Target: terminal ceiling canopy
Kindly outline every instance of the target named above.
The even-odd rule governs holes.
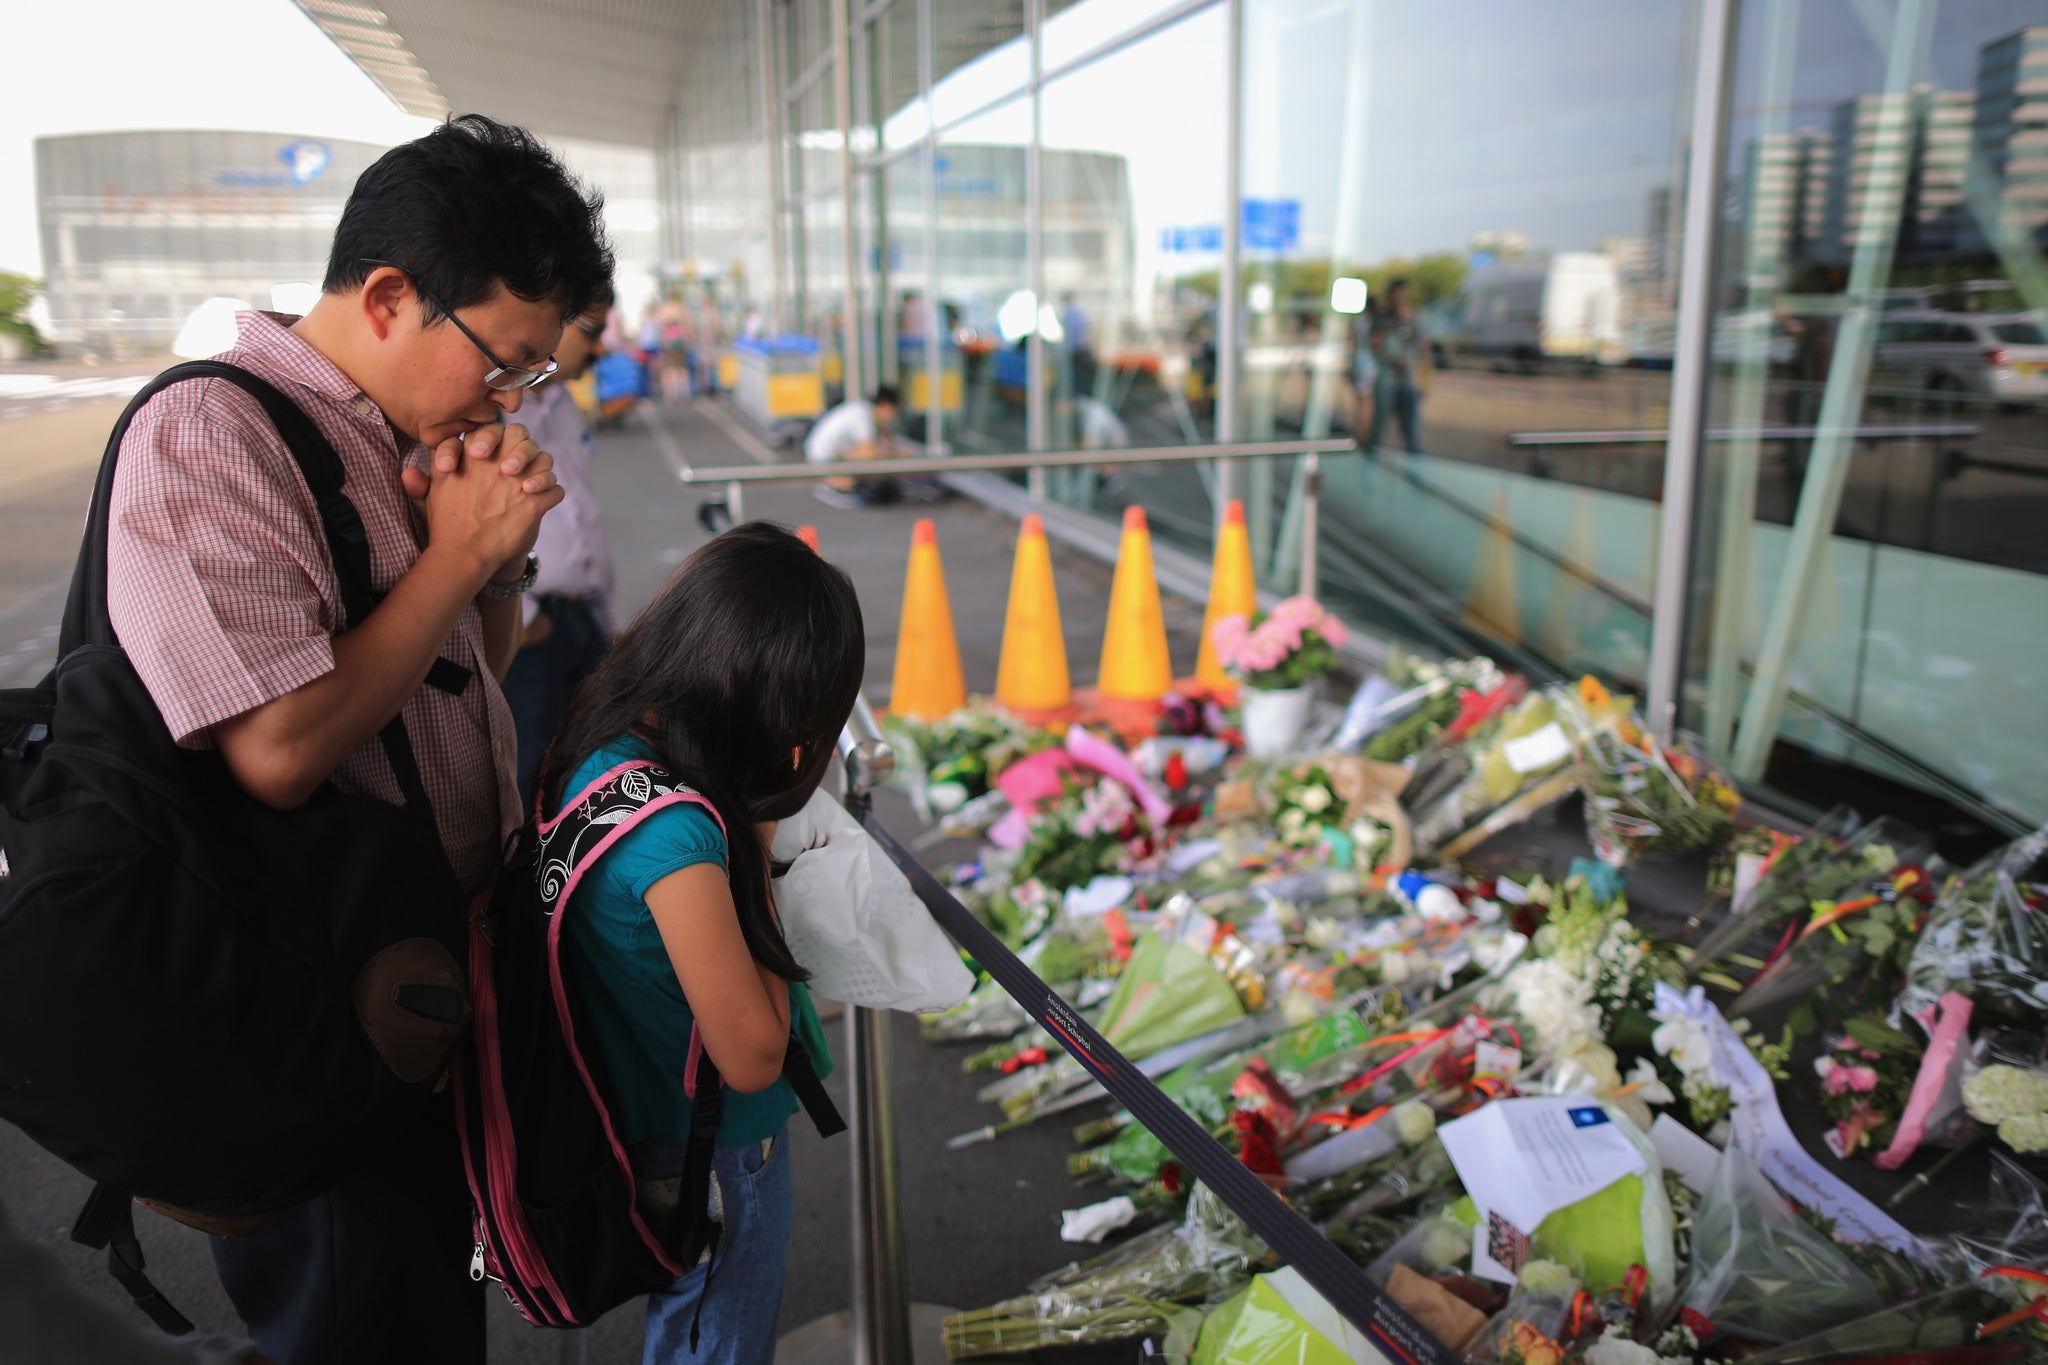
[[[702,35],[718,0],[376,0],[376,4],[336,0],[296,0],[300,8],[407,112],[438,118],[453,112],[478,112],[534,129],[541,134],[652,148],[682,72],[693,35]]]

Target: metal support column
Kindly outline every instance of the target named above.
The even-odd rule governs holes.
[[[1647,719],[1667,739],[1676,725],[1684,669],[1693,539],[1708,385],[1711,380],[1716,268],[1721,237],[1722,196],[1737,14],[1736,0],[1702,0],[1699,12],[1690,157],[1686,186],[1685,222],[1664,487],[1647,680]]]
[[[756,0],[755,13],[760,115],[767,173],[766,182],[769,198],[769,269],[767,311],[771,333],[780,334],[788,329],[787,288],[785,278],[785,208],[780,163],[782,152],[780,130],[780,85],[775,61],[774,0]]]
[[[1244,0],[1225,0],[1226,51],[1225,138],[1225,191],[1223,239],[1215,345],[1214,440],[1227,443],[1240,438],[1238,415],[1243,295],[1241,259],[1243,104],[1243,56]],[[1214,465],[1212,523],[1219,535],[1226,506],[1235,495],[1235,468],[1231,461],[1220,460]]]
[[[1048,311],[1045,295],[1043,209],[1044,205],[1041,111],[1042,42],[1041,37],[1042,0],[1024,0],[1024,11],[1029,62],[1030,137],[1026,151],[1026,205],[1027,289],[1035,310],[1027,343],[1027,449],[1038,451],[1049,449],[1049,413],[1047,407],[1046,354],[1040,321]],[[1027,475],[1029,490],[1034,500],[1043,501],[1048,496],[1046,470],[1034,466]]]
[[[930,110],[930,91],[934,76],[934,0],[917,0],[919,96],[927,108],[920,161],[922,213],[920,229],[921,253],[924,264],[924,357],[927,399],[926,447],[932,453],[944,453],[944,365],[945,323],[940,291],[937,226],[938,209],[937,136]]]
[[[851,146],[852,122],[851,100],[852,78],[848,8],[853,0],[828,0],[832,24],[835,110],[838,133],[838,165],[841,212],[841,253],[843,274],[841,336],[844,398],[851,400],[866,394],[867,386],[863,381],[857,244],[854,230],[855,210],[854,163]]]
[[[1878,175],[1870,179],[1860,200],[1859,225],[1842,315],[1790,541],[1736,737],[1731,766],[1737,779],[1758,780],[1773,747],[1810,596],[1830,547],[1872,359],[1880,311],[1878,296],[1893,257],[1907,177]],[[1879,164],[1902,164],[1911,126],[1911,89],[1928,58],[1935,7],[1931,0],[1898,0],[1888,40],[1886,84],[1872,143]]]
[[[1696,550],[1691,573],[1696,582],[1690,596],[1695,610],[1710,597],[1711,609],[1704,646],[1706,682],[1698,729],[1712,753],[1730,751],[1741,690],[1740,658],[1751,599],[1757,486],[1771,368],[1768,338],[1745,339],[1728,381],[1732,389],[1722,422],[1733,438],[1720,443],[1719,459],[1711,461],[1703,450],[1697,485],[1700,513],[1694,522],[1694,537],[1706,535],[1705,510],[1719,503],[1713,558],[1708,564]],[[1782,136],[1789,127],[1801,0],[1765,0],[1762,73],[1754,97],[1765,113],[1758,137]],[[1760,222],[1752,225],[1744,253],[1748,263],[1747,306],[1754,317],[1768,304],[1775,315],[1786,259],[1780,235]],[[1683,645],[1683,658],[1698,658],[1703,651],[1690,637]],[[1684,675],[1679,680],[1682,714]]]

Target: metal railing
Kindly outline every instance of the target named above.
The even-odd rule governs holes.
[[[1139,465],[1219,463],[1299,455],[1314,463],[1324,456],[1358,452],[1357,442],[1348,438],[1303,439],[1099,450],[1025,452],[993,455],[942,455],[856,461],[699,467],[683,464],[675,472],[683,485],[723,488],[726,507],[734,522],[745,520],[745,491],[748,484],[803,483],[829,478],[896,478],[984,472],[1029,472],[1057,468],[1108,468]],[[1305,482],[1301,517],[1299,590],[1312,593],[1317,579],[1317,537],[1320,479],[1312,476]]]
[[[910,1312],[894,1122],[892,1071],[888,1012],[847,1005],[845,1011],[849,1067],[849,1130],[852,1146],[852,1291],[848,1358],[856,1365],[907,1365],[912,1359]],[[894,772],[895,758],[864,695],[860,695],[839,740],[839,750],[845,777],[845,805],[858,821],[872,801],[872,792]]]
[[[1511,447],[1579,447],[1665,443],[1670,437],[1669,429],[1608,429],[1509,432],[1506,439]],[[1972,423],[1926,423],[1857,426],[1845,432],[1850,440],[1865,441],[1975,437],[1981,433],[1981,425]],[[1776,441],[1814,438],[1818,435],[1835,434],[1834,429],[1807,425],[1779,425],[1736,429],[1714,429],[1703,434],[1706,442],[1728,443],[1740,440]]]

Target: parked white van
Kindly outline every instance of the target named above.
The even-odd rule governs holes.
[[[1622,287],[1612,259],[1595,253],[1563,252],[1542,260],[1497,262],[1481,268],[1465,284],[1463,348],[1476,355],[1510,361],[1524,368],[1537,368],[1545,362],[1572,361],[1609,366],[1627,360]]]

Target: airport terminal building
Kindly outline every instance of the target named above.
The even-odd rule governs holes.
[[[278,134],[200,130],[95,133],[37,138],[35,145],[38,204],[52,342],[67,352],[111,355],[163,350],[200,303],[211,297],[231,297],[268,309],[277,286],[320,283],[336,221],[358,175],[386,149],[374,144]]]

